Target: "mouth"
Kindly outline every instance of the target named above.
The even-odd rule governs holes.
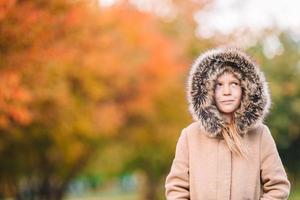
[[[226,103],[224,104],[228,103],[231,103],[235,101],[233,100],[227,100],[225,101],[221,101],[221,103]]]

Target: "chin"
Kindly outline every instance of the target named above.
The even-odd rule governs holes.
[[[234,112],[236,110],[234,109],[220,109],[222,113],[229,114]]]
[[[230,114],[234,112],[234,111],[229,110],[231,111],[226,111],[222,110],[224,111],[220,111],[225,114]]]

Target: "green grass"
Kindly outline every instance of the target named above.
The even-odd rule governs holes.
[[[119,195],[121,194],[115,195],[99,195],[93,194],[95,195],[89,195],[82,197],[66,197],[65,200],[138,200],[138,199],[137,195],[133,194],[129,194]]]

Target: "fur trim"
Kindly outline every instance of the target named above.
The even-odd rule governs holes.
[[[220,136],[225,123],[222,119],[220,114],[217,108],[214,104],[213,93],[214,95],[214,84],[217,78],[227,67],[226,63],[230,64],[230,70],[240,79],[243,92],[243,95],[240,107],[235,111],[234,116],[238,131],[242,135],[246,133],[248,129],[254,128],[261,123],[269,112],[271,100],[267,82],[266,82],[264,74],[260,71],[259,66],[243,51],[237,48],[223,47],[209,50],[200,55],[193,63],[190,70],[187,82],[187,98],[189,106],[189,110],[194,120],[200,122],[210,137]]]

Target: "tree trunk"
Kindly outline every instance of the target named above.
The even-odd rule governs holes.
[[[157,200],[157,194],[156,183],[152,180],[150,179],[152,178],[148,178],[147,185],[146,183],[146,188],[147,188],[145,192],[145,200]]]
[[[143,186],[142,190],[143,196],[142,194],[144,200],[159,200],[158,191],[160,190],[158,190],[160,186],[159,182],[156,178],[156,177],[150,174],[145,173],[143,176]]]

